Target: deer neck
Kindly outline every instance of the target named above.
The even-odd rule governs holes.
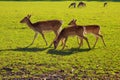
[[[26,24],[31,28],[33,28],[33,25],[29,19],[27,19]]]
[[[77,26],[77,24],[75,23],[73,23],[72,26]]]
[[[76,22],[75,24],[74,22],[74,26],[77,26]]]
[[[59,45],[60,40],[62,39],[62,35],[60,34],[59,34],[56,40],[56,41]]]

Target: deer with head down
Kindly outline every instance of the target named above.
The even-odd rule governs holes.
[[[100,33],[100,26],[98,25],[85,25],[84,27],[83,25],[84,33],[85,34],[87,34],[92,33],[96,38],[96,40],[93,46],[93,48],[94,48],[97,42],[99,37],[101,38],[104,45],[105,47],[106,45],[104,41],[103,37]],[[74,20],[70,21],[71,22],[67,25],[71,25],[75,27],[76,26],[77,26],[76,22],[77,20],[72,19]],[[82,43],[83,45],[83,42]]]
[[[81,1],[81,3],[80,1],[77,7],[79,8],[80,7],[85,7],[86,5],[86,3],[85,3]]]
[[[104,5],[105,8],[107,6],[107,2],[105,2]]]
[[[27,16],[23,18],[20,22],[21,23],[26,23],[28,26],[29,27],[35,32],[35,34],[31,44],[27,46],[27,47],[31,46],[34,42],[39,32],[41,34],[46,44],[47,46],[48,44],[44,36],[44,31],[53,31],[55,33],[56,37],[57,37],[61,29],[62,21],[60,20],[55,20],[41,21],[33,23],[30,21],[30,19],[31,15],[27,15]],[[49,45],[51,46],[53,43],[53,42]],[[54,41],[54,40],[53,39],[53,41]]]
[[[63,45],[62,49],[64,49],[66,45],[66,42],[69,36],[71,36],[75,35],[79,37],[81,41],[82,40],[84,40],[82,39],[86,40],[87,43],[90,50],[90,46],[87,38],[83,35],[83,30],[84,32],[83,26],[81,26],[75,25],[74,27],[74,25],[70,27],[67,27],[63,29],[62,30],[58,36],[55,40],[54,43],[54,48],[56,49],[61,39],[62,41],[63,39]],[[82,43],[80,43],[79,45],[79,49],[81,47]]]
[[[69,8],[74,7],[75,8],[76,7],[76,3],[74,2],[72,3],[68,6]]]

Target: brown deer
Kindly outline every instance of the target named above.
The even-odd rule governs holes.
[[[76,3],[74,2],[70,4],[69,7],[70,9],[70,7],[74,7],[75,8],[76,7]]]
[[[100,33],[100,26],[98,25],[87,25],[83,26],[84,30],[84,34],[92,33],[94,36],[95,34],[96,40],[93,47],[94,48],[97,42],[99,37],[101,37],[102,41],[105,47],[106,45],[104,41],[103,37]],[[77,24],[76,23],[77,20],[72,19],[74,20],[70,21],[71,22],[67,25],[71,25],[75,27],[76,27]],[[83,43],[82,42],[82,44],[83,44]]]
[[[79,26],[75,25],[76,26],[67,27],[63,29],[62,30],[54,42],[54,48],[56,49],[60,41],[61,40],[65,40],[63,41],[63,45],[62,49],[64,49],[66,45],[66,42],[69,36],[77,35],[81,40],[85,39],[88,45],[88,46],[90,50],[90,46],[87,38],[83,35],[83,30],[84,32],[83,26]],[[82,41],[79,45],[79,49],[81,47],[82,43]]]
[[[80,1],[77,7],[79,8],[81,5],[81,7],[85,7],[86,5],[86,3],[85,3],[81,1],[81,3]]]
[[[107,2],[105,2],[104,5],[105,8],[107,6]]]
[[[56,37],[57,37],[61,29],[62,21],[58,20],[51,20],[45,21],[41,21],[34,23],[33,24],[30,20],[31,15],[27,15],[27,16],[23,18],[20,22],[21,23],[25,23],[29,26],[27,27],[30,27],[35,33],[32,43],[26,47],[28,47],[31,46],[34,42],[39,32],[41,34],[46,44],[47,46],[48,44],[44,36],[44,31],[53,31],[55,33]],[[53,42],[49,45],[52,46]],[[53,41],[54,41],[54,40],[53,39]]]

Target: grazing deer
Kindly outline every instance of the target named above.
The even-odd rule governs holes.
[[[62,48],[63,50],[66,44],[66,42],[69,36],[77,35],[81,40],[85,39],[88,45],[88,46],[90,50],[90,46],[88,40],[83,34],[84,29],[83,28],[82,26],[78,26],[74,25],[76,26],[67,27],[63,29],[62,30],[56,39],[55,38],[54,45],[55,50],[56,49],[60,41],[60,40],[64,40],[63,44],[63,48]],[[80,43],[79,45],[79,49],[81,47],[82,43]]]
[[[81,5],[81,7],[85,7],[87,5],[83,2],[79,2],[78,7],[77,5],[78,9]]]
[[[57,37],[60,31],[62,23],[60,20],[53,20],[45,21],[41,21],[34,23],[33,24],[30,20],[31,15],[27,15],[27,16],[23,18],[20,22],[21,23],[25,23],[29,26],[27,27],[30,27],[35,33],[32,43],[26,47],[28,47],[31,46],[34,42],[39,32],[41,34],[46,44],[47,46],[48,44],[44,36],[44,33],[42,32],[47,31],[53,31],[55,33],[56,37]],[[53,43],[53,42],[49,45],[51,46]],[[53,39],[53,41],[54,41],[54,40]]]
[[[107,2],[105,2],[104,5],[105,8],[107,6]]]
[[[74,2],[75,3],[71,3],[69,6],[69,8],[72,7],[76,8],[74,7],[76,7],[76,3]]]
[[[87,25],[83,26],[84,30],[84,34],[92,33],[94,36],[95,34],[96,40],[93,47],[94,48],[98,40],[98,37],[102,37],[101,38],[103,42],[104,46],[106,46],[105,42],[104,41],[103,37],[100,33],[99,35],[100,31],[100,26],[98,25]],[[72,19],[74,20],[70,21],[71,22],[67,25],[71,25],[75,27],[76,27],[77,24],[76,23],[77,20]]]

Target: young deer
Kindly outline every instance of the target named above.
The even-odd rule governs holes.
[[[44,36],[44,33],[42,32],[47,31],[53,31],[55,33],[56,37],[57,37],[60,31],[62,23],[60,20],[53,20],[45,21],[41,21],[34,23],[33,24],[30,20],[31,15],[27,15],[27,16],[23,18],[20,22],[21,23],[25,23],[29,26],[27,27],[30,27],[35,33],[32,43],[26,47],[28,47],[31,46],[34,42],[39,32],[41,34],[46,44],[47,46],[48,44]],[[53,43],[53,42],[49,45],[51,46]],[[54,41],[54,40],[53,39],[53,41]]]
[[[102,41],[105,47],[106,45],[104,41],[103,37],[100,33],[99,35],[100,31],[100,26],[98,25],[87,25],[83,26],[84,30],[84,34],[92,33],[94,36],[95,34],[96,40],[93,47],[94,48],[98,40],[98,37],[101,37]],[[74,20],[70,21],[71,22],[67,25],[72,25],[72,26],[76,27],[77,24],[76,23],[77,20],[72,19]]]
[[[68,36],[77,35],[81,40],[85,39],[88,45],[88,46],[90,50],[90,46],[88,40],[83,34],[84,29],[83,28],[82,26],[70,26],[72,27],[67,27],[62,30],[54,42],[54,48],[56,49],[60,41],[60,40],[64,40],[63,44],[63,48],[62,48],[63,50],[66,44],[66,42],[68,38]],[[79,49],[81,47],[82,43],[80,43],[79,45]]]

